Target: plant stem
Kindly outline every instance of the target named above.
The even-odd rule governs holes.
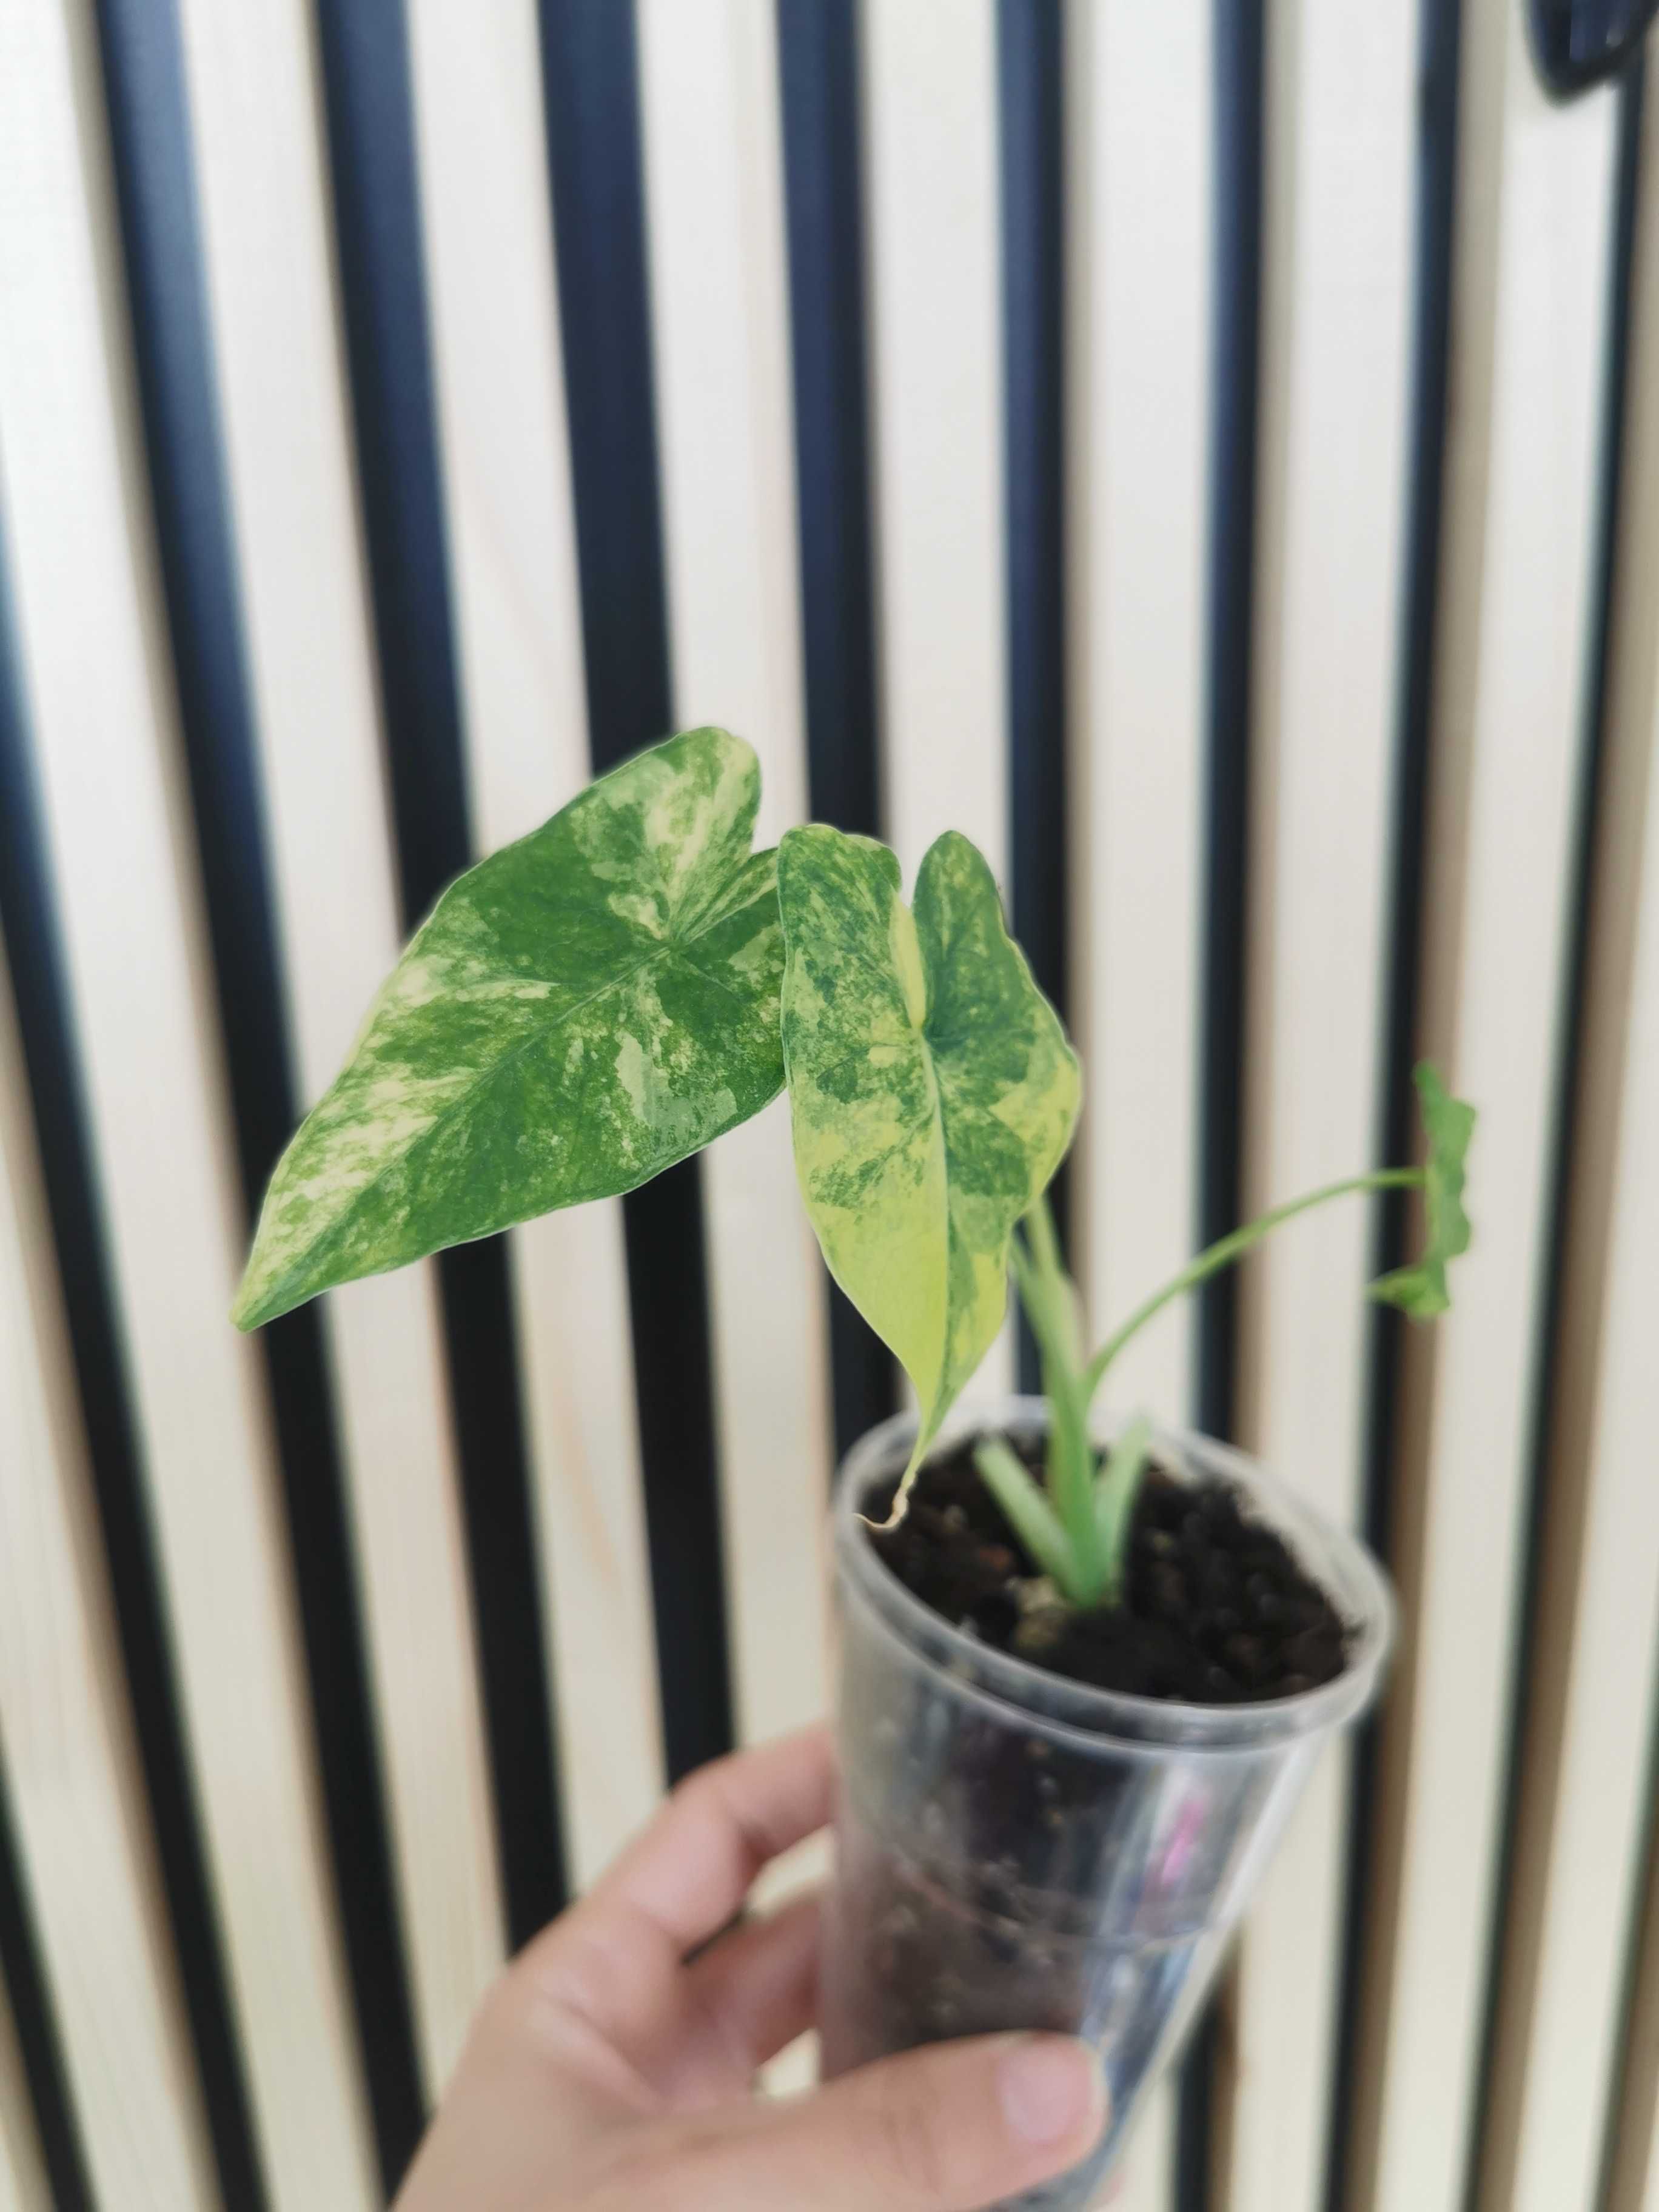
[[[1071,1602],[1080,1605],[1089,1602],[1087,1594],[1078,1586],[1073,1545],[1048,1498],[1023,1463],[1001,1437],[982,1438],[974,1451],[976,1470],[1035,1562]]]
[[[1096,1492],[1096,1514],[1106,1570],[1106,1580],[1102,1595],[1108,1605],[1121,1603],[1124,1592],[1125,1568],[1132,1516],[1151,1451],[1153,1428],[1144,1414],[1128,1424],[1112,1447],[1098,1480]]]
[[[1132,1313],[1088,1363],[1082,1377],[1083,1402],[1086,1409],[1109,1366],[1127,1343],[1165,1306],[1231,1265],[1265,1236],[1291,1218],[1343,1195],[1423,1186],[1425,1179],[1423,1170],[1401,1168],[1377,1171],[1327,1185],[1281,1205],[1214,1243]]]
[[[1068,1539],[1073,1557],[1073,1584],[1089,1603],[1103,1589],[1107,1566],[1094,1505],[1093,1460],[1087,1433],[1088,1399],[1080,1370],[1080,1340],[1074,1287],[1065,1270],[1047,1198],[1040,1196],[1024,1218],[1030,1249],[1016,1236],[1011,1247],[1014,1273],[1042,1358],[1044,1388],[1052,1408],[1048,1458],[1050,1501]]]
[[[1058,1236],[1046,1193],[1040,1194],[1023,1218],[1031,1243],[1031,1255],[1044,1282],[1069,1285],[1060,1252]],[[1074,1340],[1070,1348],[1069,1364],[1077,1365],[1080,1351]]]

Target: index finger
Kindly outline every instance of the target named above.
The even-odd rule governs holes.
[[[719,1931],[738,1910],[760,1870],[772,1859],[827,1824],[833,1802],[835,1771],[829,1729],[819,1723],[765,1746],[727,1756],[695,1772],[678,1787],[663,1809],[588,1893],[588,1911],[621,1903],[647,1916],[683,1955]]]

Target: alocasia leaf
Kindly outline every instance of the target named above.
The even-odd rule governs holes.
[[[630,1190],[750,1116],[775,1096],[783,1080],[779,1018],[782,950],[775,893],[775,854],[750,852],[761,782],[753,750],[725,731],[702,728],[639,755],[589,787],[543,827],[471,869],[444,892],[373,1006],[346,1067],[289,1145],[270,1182],[234,1319],[251,1329],[328,1288],[582,1200]]]
[[[1450,1094],[1435,1069],[1425,1062],[1413,1072],[1428,1146],[1424,1188],[1426,1228],[1426,1247],[1419,1261],[1387,1274],[1371,1285],[1372,1297],[1399,1307],[1415,1320],[1428,1320],[1449,1309],[1447,1263],[1469,1249],[1472,1228],[1462,1205],[1466,1159],[1476,1123],[1476,1109]]]
[[[994,882],[984,860],[965,837],[948,833],[928,851],[918,875],[913,915],[902,903],[895,856],[872,842],[817,825],[788,831],[779,847],[778,884],[786,945],[782,1025],[797,1169],[809,1212],[833,1275],[909,1372],[922,1409],[916,1459],[995,1337],[1005,1314],[1011,1230],[1052,1177],[1070,1139],[1080,1096],[1078,1065],[1058,1019],[1006,931]]]

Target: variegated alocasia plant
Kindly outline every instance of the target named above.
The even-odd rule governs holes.
[[[1030,1551],[1072,1603],[1097,1604],[1115,1595],[1149,1428],[1137,1424],[1099,1468],[1089,1438],[1089,1406],[1111,1358],[1155,1310],[1231,1261],[1279,1221],[1341,1192],[1418,1183],[1426,1189],[1430,1237],[1425,1259],[1375,1287],[1419,1317],[1445,1305],[1445,1263],[1469,1241],[1459,1194],[1473,1115],[1422,1073],[1430,1164],[1358,1179],[1291,1203],[1211,1248],[1085,1361],[1074,1291],[1063,1270],[1044,1193],[1070,1142],[1080,1098],[1077,1058],[1006,927],[991,871],[968,840],[949,832],[928,851],[907,907],[895,856],[878,843],[817,825],[788,830],[775,853],[751,851],[761,781],[753,751],[726,732],[702,728],[650,749],[596,782],[539,830],[483,861],[446,890],[373,1004],[344,1070],[298,1130],[273,1176],[233,1317],[252,1329],[325,1290],[585,1200],[629,1192],[756,1113],[788,1084],[797,1165],[807,1208],[831,1272],[911,1375],[920,1405],[919,1432],[895,1512],[941,1422],[1002,1326],[1012,1266],[1039,1343],[1054,1414],[1046,1489],[995,1439],[979,1448],[980,1470]]]

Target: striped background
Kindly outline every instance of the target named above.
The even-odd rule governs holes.
[[[746,732],[764,756],[770,832],[811,814],[890,836],[908,864],[946,823],[981,842],[1091,1071],[1085,1128],[1066,1190],[1073,1249],[1103,1318],[1244,1209],[1409,1142],[1408,1066],[1428,1048],[1483,1108],[1472,1256],[1449,1325],[1411,1340],[1358,1296],[1404,1218],[1323,1216],[1139,1349],[1122,1391],[1242,1438],[1379,1543],[1405,1597],[1405,1657],[1381,1729],[1322,1774],[1271,1877],[1223,2001],[1134,2149],[1129,2212],[1655,2212],[1659,2204],[1659,1895],[1652,1817],[1659,1587],[1659,137],[1637,78],[1557,108],[1537,90],[1514,0],[0,0],[0,2195],[3,2212],[354,2212],[386,2200],[493,1966],[600,1865],[672,1775],[820,1709],[827,1691],[817,1527],[833,1456],[892,1402],[887,1363],[825,1284],[801,1224],[777,1110],[644,1191],[343,1292],[244,1343],[223,1318],[252,1205],[296,1113],[327,1081],[400,938],[447,877],[647,739],[706,718]]]

